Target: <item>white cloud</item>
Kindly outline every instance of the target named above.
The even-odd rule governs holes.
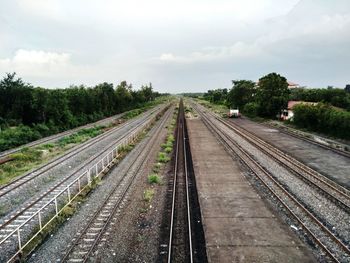
[[[45,17],[50,18],[57,18],[62,16],[63,14],[63,9],[58,0],[17,0],[18,7],[22,10],[32,15],[36,15]]]
[[[69,74],[69,70],[72,69],[71,58],[70,54],[66,53],[47,52],[40,50],[30,50],[18,49],[12,58],[8,58],[0,59],[0,72],[9,72],[14,71],[24,75],[25,76],[42,76],[51,75],[64,72]]]
[[[197,51],[182,56],[171,53],[162,53],[158,59],[162,62],[169,63],[185,63],[183,64],[202,62],[211,62],[221,60],[240,60],[250,58],[259,57],[260,60],[265,56],[273,54],[275,50],[270,47],[281,41],[289,40],[291,48],[296,45],[303,42],[304,38],[315,38],[315,42],[319,41],[320,37],[324,39],[339,37],[339,36],[350,41],[349,34],[345,33],[350,29],[350,14],[346,15],[337,15],[324,15],[306,23],[302,21],[295,21],[295,23],[291,23],[286,21],[282,18],[274,23],[274,24],[267,33],[262,35],[251,42],[252,43],[239,41],[230,46],[214,47],[204,47]]]
[[[221,47],[206,47],[197,52],[193,52],[186,56],[178,56],[171,53],[163,53],[159,58],[160,62],[180,63],[184,63],[188,64],[191,63],[210,62],[222,60],[228,60],[234,58],[240,59],[247,58],[251,58],[261,54],[261,50],[255,44],[251,45],[243,42],[236,42],[234,45],[226,47],[225,46]]]
[[[0,73],[15,71],[25,80],[36,85],[66,87],[72,83],[84,83],[90,86],[102,81],[127,80],[137,84],[151,81],[163,91],[172,88],[183,87],[190,88],[199,82],[204,89],[212,88],[218,83],[230,83],[230,79],[240,77],[255,79],[268,72],[276,71],[293,77],[296,82],[302,83],[300,75],[306,84],[325,85],[343,85],[348,81],[350,54],[347,49],[350,44],[350,0],[286,0],[282,1],[268,0],[128,0],[2,0],[0,14]]]

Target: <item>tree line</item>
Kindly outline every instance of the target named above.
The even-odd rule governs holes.
[[[350,112],[343,110],[339,110],[332,107],[329,104],[319,103],[315,106],[304,104],[300,104],[293,107],[294,116],[293,118],[293,122],[296,126],[307,129],[313,131],[321,132],[327,134],[340,138],[346,139],[350,139]]]
[[[153,90],[152,84],[142,86],[139,90],[134,90],[131,84],[124,81],[115,86],[111,83],[104,82],[93,87],[87,87],[83,85],[77,86],[71,86],[65,89],[51,89],[36,87],[26,83],[14,73],[8,73],[0,82],[0,151],[18,145],[52,134],[69,129],[119,113],[142,106],[146,103],[152,101],[161,94]]]
[[[274,117],[282,109],[287,106],[289,95],[288,84],[286,78],[276,73],[271,73],[261,78],[260,78],[258,83],[248,80],[232,80],[233,87],[230,90],[226,89],[220,89],[210,90],[204,94],[203,98],[213,103],[225,105],[232,108],[237,108],[241,111],[249,115],[256,115],[264,117]]]
[[[336,88],[318,89],[296,88],[292,89],[288,89],[288,83],[286,78],[276,73],[271,73],[261,78],[257,83],[249,80],[232,80],[232,89],[217,89],[207,91],[203,96],[204,99],[216,104],[222,104],[232,108],[238,108],[241,112],[250,117],[260,116],[266,118],[276,118],[281,111],[287,108],[288,100],[307,101],[320,103],[316,106],[302,105],[295,108],[294,117],[294,123],[296,126],[306,128],[310,130],[317,131],[343,138],[349,138],[350,112],[350,88],[340,89]]]

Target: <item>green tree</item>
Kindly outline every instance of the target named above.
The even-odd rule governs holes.
[[[266,117],[274,117],[284,108],[286,108],[288,102],[289,96],[288,84],[286,78],[276,73],[271,73],[259,79],[259,87],[257,88],[256,99],[259,106],[259,115]]]
[[[225,104],[227,99],[228,91],[226,88],[224,89],[207,90],[209,91],[203,95],[204,99],[210,101],[211,103],[220,104]]]
[[[243,109],[246,104],[253,101],[253,97],[255,84],[253,81],[247,80],[233,80],[232,83],[233,85],[232,89],[228,92],[227,99],[227,103],[229,107],[240,108],[238,109]]]
[[[131,85],[128,85],[126,81],[122,81],[116,88],[115,92],[116,98],[116,108],[118,111],[119,112],[124,111],[131,108],[133,101],[133,97],[131,93],[132,87]]]

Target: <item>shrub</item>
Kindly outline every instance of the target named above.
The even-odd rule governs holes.
[[[171,147],[167,147],[163,150],[167,153],[168,153],[172,152],[173,148]]]
[[[257,103],[254,102],[250,102],[245,105],[243,109],[243,113],[249,117],[253,117],[257,116],[259,107]]]
[[[161,179],[159,175],[155,174],[152,174],[148,176],[148,182],[151,184],[159,184],[161,183]]]
[[[30,162],[36,161],[40,159],[42,155],[42,151],[39,151],[35,149],[31,148],[22,148],[20,152],[9,155],[16,160],[25,161],[32,161]]]
[[[161,163],[165,163],[169,161],[171,159],[166,155],[167,154],[163,152],[159,152],[158,157],[158,161]]]
[[[167,140],[167,144],[168,142],[173,143],[175,141],[174,137],[171,133],[169,136],[168,134]]]
[[[20,125],[20,126],[12,128],[10,128],[0,132],[0,151],[2,151],[21,145],[25,144],[31,141],[39,139],[42,137],[40,133],[32,128],[28,127],[29,126]]]
[[[294,114],[293,121],[296,126],[314,131],[320,132],[331,135],[341,138],[346,139],[350,139],[350,112],[340,110],[325,104],[320,103],[315,106],[302,104],[296,105],[293,109]]]

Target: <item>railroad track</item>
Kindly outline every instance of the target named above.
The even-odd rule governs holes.
[[[18,189],[31,181],[36,178],[44,174],[52,168],[57,165],[73,157],[82,152],[86,149],[95,145],[111,135],[129,125],[134,122],[140,121],[140,117],[131,122],[126,122],[119,126],[113,128],[106,132],[79,145],[75,147],[71,150],[60,156],[50,161],[43,166],[37,168],[13,180],[9,183],[0,187],[0,198],[4,196],[9,193],[13,193],[14,190]],[[151,116],[156,109],[147,114],[147,115]]]
[[[281,132],[283,133],[291,136],[318,146],[325,149],[329,150],[345,157],[350,158],[350,152],[343,150],[324,144],[321,143],[302,135],[298,134],[294,132],[289,131],[286,129],[272,125],[272,124],[265,123],[262,125],[265,125],[267,127],[277,129]]]
[[[254,174],[255,176],[261,183],[284,208],[287,213],[293,218],[315,243],[327,256],[331,260],[335,262],[350,262],[350,251],[348,245],[348,241],[341,240],[330,228],[323,223],[321,219],[317,218],[312,211],[295,197],[286,186],[281,184],[268,170],[261,165],[249,154],[247,150],[237,143],[220,125],[221,121],[214,115],[206,113],[194,104],[194,107],[202,118],[205,124],[216,136],[231,154],[237,155]]]
[[[86,225],[80,232],[66,252],[61,261],[64,262],[86,262],[92,257],[94,250],[99,243],[102,236],[109,224],[115,216],[116,212],[125,198],[141,169],[149,158],[148,154],[158,138],[163,127],[172,115],[173,109],[170,109],[158,124],[154,131],[152,136],[146,146],[142,151],[135,162],[131,163],[124,175],[120,179],[118,183],[112,189],[103,203],[96,211]]]
[[[247,130],[229,121],[224,120],[209,111],[210,115],[224,125],[245,139],[250,143],[280,164],[288,169],[304,181],[316,188],[321,192],[343,208],[350,212],[350,191],[321,174],[302,163],[297,160],[291,156],[285,153],[268,143],[264,141],[257,136],[253,134]]]
[[[186,154],[185,120],[184,109],[182,99],[179,106],[179,111],[177,123],[176,145],[173,184],[170,222],[167,261],[168,263],[173,262],[194,262],[193,243],[191,224],[192,224],[191,217],[190,191],[188,170],[187,153]]]
[[[323,194],[334,201],[335,204],[339,205],[343,208],[350,212],[350,192],[345,188],[305,165],[289,155],[281,151],[275,147],[259,138],[240,126],[235,126],[232,122],[226,121],[214,116],[216,119],[248,141],[253,145],[272,158],[277,162],[291,171],[300,178],[304,181],[316,188]]]
[[[117,157],[117,147],[126,141],[128,143],[134,139],[134,134],[142,130],[144,125],[146,127],[156,116],[152,110],[153,115],[151,114],[144,120],[144,124],[140,126],[135,126],[116,141],[109,144],[104,151],[94,155],[86,162],[78,167],[75,171],[68,175],[36,199],[14,213],[10,215],[0,227],[1,240],[0,243],[0,249],[12,250],[16,249],[17,243],[21,243],[30,237],[33,230],[40,222],[40,229],[42,225],[41,221],[51,217],[52,211],[56,211],[56,215],[58,212],[58,207],[66,201],[64,196],[59,196],[64,192],[70,197],[73,193],[81,189],[81,185],[91,184],[88,181],[90,177],[96,176],[108,168],[111,163],[111,161]],[[21,228],[22,233],[20,233],[15,230]],[[87,175],[80,180],[81,176],[85,174]],[[61,199],[55,199],[58,195]],[[43,211],[38,214],[38,210]],[[32,217],[38,215],[38,218]],[[110,152],[111,148],[115,149]],[[87,169],[83,168],[87,166]],[[18,237],[21,234],[21,238]]]
[[[50,142],[55,141],[65,136],[70,135],[80,130],[94,127],[95,126],[103,124],[107,121],[107,123],[124,115],[127,112],[123,112],[125,113],[115,115],[98,121],[93,123],[84,125],[73,129],[43,138],[20,146],[16,148],[0,152],[0,159],[10,154],[15,153],[21,150],[22,148],[27,147],[31,147],[40,145],[46,143]]]

